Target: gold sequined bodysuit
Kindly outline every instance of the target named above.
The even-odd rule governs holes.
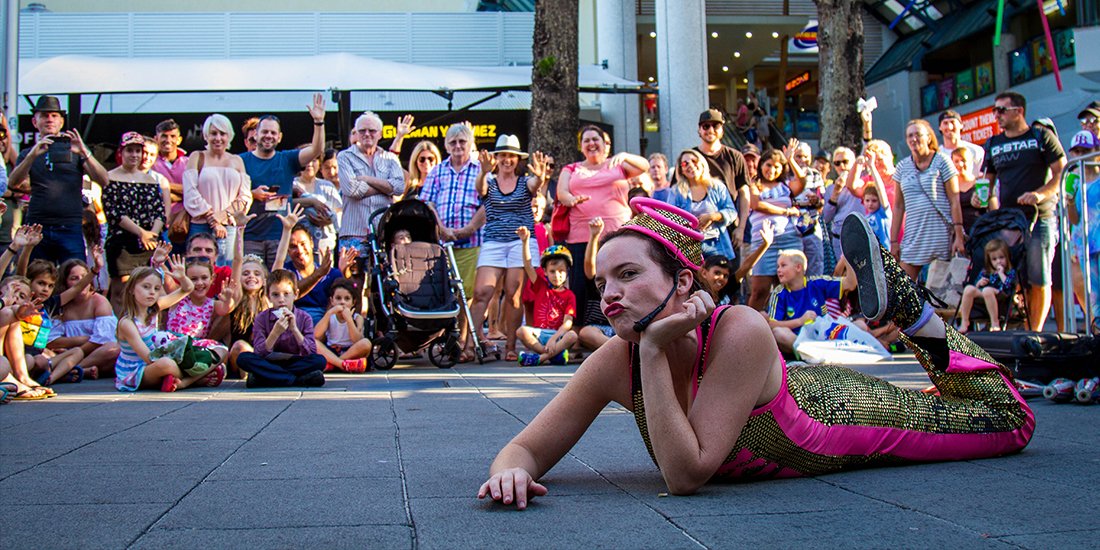
[[[783,362],[783,383],[774,400],[753,410],[726,460],[711,479],[724,482],[816,475],[854,468],[932,461],[959,460],[997,456],[1019,451],[1027,445],[1034,429],[1034,416],[1020,396],[1006,370],[970,340],[948,327],[945,349],[938,354],[919,345],[933,346],[927,338],[904,339],[942,395],[932,395],[900,388],[882,380],[839,366],[788,366]],[[656,463],[647,429],[637,349],[632,346],[631,358],[633,411],[645,444]],[[692,395],[698,391],[707,367],[709,341],[725,309],[720,307],[698,330],[700,344]]]

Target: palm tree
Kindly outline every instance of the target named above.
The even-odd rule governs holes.
[[[535,21],[533,41],[532,96],[532,105],[530,113],[530,151],[538,150],[553,156],[556,162],[556,168],[573,161],[577,155],[577,145],[575,137],[579,122],[578,81],[578,0],[539,0],[535,5]]]
[[[863,47],[862,0],[815,0],[817,5],[819,30],[817,36],[819,51],[820,75],[820,102],[821,146],[826,152],[843,145],[859,152],[862,138],[862,123],[856,108],[858,99],[865,93],[863,62]]]

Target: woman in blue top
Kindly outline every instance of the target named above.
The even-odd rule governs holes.
[[[506,361],[516,361],[515,350],[516,331],[520,323],[520,290],[524,276],[522,242],[515,233],[520,226],[534,233],[534,220],[531,207],[532,197],[543,191],[547,166],[554,160],[538,152],[533,154],[526,170],[532,175],[522,175],[521,160],[528,159],[528,154],[522,151],[517,136],[504,134],[499,138],[494,151],[480,151],[479,158],[482,169],[476,181],[478,193],[481,198],[486,222],[480,249],[474,288],[474,299],[470,312],[474,327],[481,333],[486,311],[499,283],[503,278],[503,317],[505,321],[506,347]],[[473,357],[468,351],[464,357]],[[532,240],[530,246],[538,246]],[[485,341],[483,335],[478,341]]]
[[[719,179],[712,177],[706,160],[697,150],[687,149],[680,153],[676,168],[676,184],[670,187],[667,196],[667,203],[692,213],[699,219],[699,229],[704,234],[703,253],[705,257],[720,254],[729,258],[734,257],[734,251],[726,227],[737,218],[737,211],[725,184]]]

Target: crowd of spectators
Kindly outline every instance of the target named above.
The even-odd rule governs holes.
[[[401,143],[416,127],[408,114],[395,121],[396,138],[382,145],[383,118],[372,112],[361,113],[343,150],[325,147],[325,102],[318,93],[307,110],[314,124],[311,142],[282,150],[282,121],[270,114],[251,119],[237,132],[225,115],[211,114],[202,125],[203,150],[184,151],[180,126],[171,118],[156,125],[150,137],[133,130],[120,136],[110,171],[94,156],[54,96],[38,97],[31,121],[40,138],[15,156],[5,122],[0,120],[4,222],[0,227],[3,308],[0,313],[5,381],[20,399],[47,399],[54,383],[113,376],[120,390],[218,385],[225,376],[247,376],[249,386],[320,385],[327,371],[363,372],[370,367],[369,300],[362,299],[364,261],[370,250],[372,214],[400,200],[422,200],[432,206],[441,239],[454,243],[453,253],[471,306],[461,339],[470,327],[483,339],[502,337],[505,358],[527,364],[565,361],[570,348],[595,349],[612,337],[593,278],[601,236],[614,232],[631,217],[630,198],[649,195],[696,215],[704,239],[704,276],[722,303],[744,303],[770,317],[779,342],[790,344],[803,323],[825,313],[858,317],[858,306],[844,296],[853,287],[838,235],[845,216],[860,213],[910,276],[920,280],[931,263],[966,253],[970,230],[982,215],[996,209],[1019,209],[1030,222],[1025,265],[998,267],[966,294],[972,303],[995,272],[999,292],[1010,293],[1004,273],[1024,289],[1031,328],[1042,328],[1058,282],[1052,273],[1057,235],[1058,189],[1068,162],[1053,125],[1032,124],[1025,97],[1008,91],[997,96],[993,108],[1001,131],[981,147],[961,139],[962,116],[949,110],[939,116],[938,131],[921,118],[907,123],[900,162],[885,141],[871,137],[868,112],[861,152],[845,147],[816,153],[797,139],[775,149],[760,134],[761,106],[740,103],[731,123],[754,138],[739,151],[723,143],[727,114],[712,108],[699,115],[697,144],[668,144],[683,149],[673,158],[614,150],[607,130],[590,124],[578,132],[579,161],[563,162],[524,148],[516,136],[501,135],[494,149],[477,151],[471,126],[453,123],[444,136],[445,158],[431,141],[416,142],[402,167]],[[1088,240],[1075,228],[1071,267],[1075,295],[1080,295],[1087,263],[1097,299],[1096,166],[1087,166],[1065,191],[1068,225],[1089,225]],[[1071,140],[1070,157],[1097,153],[1100,103],[1093,102],[1080,113],[1081,129]],[[813,306],[792,306],[803,299],[783,298],[784,311],[775,311],[777,296],[801,296],[812,289]],[[867,327],[888,342],[893,327]],[[475,359],[471,344],[465,344],[458,361]],[[555,233],[547,222],[553,215],[563,222]],[[517,353],[517,339],[533,354]],[[232,153],[239,134],[244,152]]]

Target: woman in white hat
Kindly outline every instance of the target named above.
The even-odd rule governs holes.
[[[531,156],[524,172],[520,163],[528,158],[528,154],[522,151],[518,136],[504,134],[500,136],[493,151],[480,151],[479,158],[482,169],[476,183],[485,210],[486,220],[475,279],[474,301],[471,309],[472,325],[480,333],[489,303],[499,282],[503,278],[505,334],[507,360],[516,361],[515,333],[520,320],[519,293],[523,280],[524,266],[520,239],[516,233],[518,228],[524,227],[534,234],[534,221],[531,208],[532,197],[544,191],[548,166],[554,160],[538,151]],[[538,257],[538,251],[532,248],[531,257]]]

